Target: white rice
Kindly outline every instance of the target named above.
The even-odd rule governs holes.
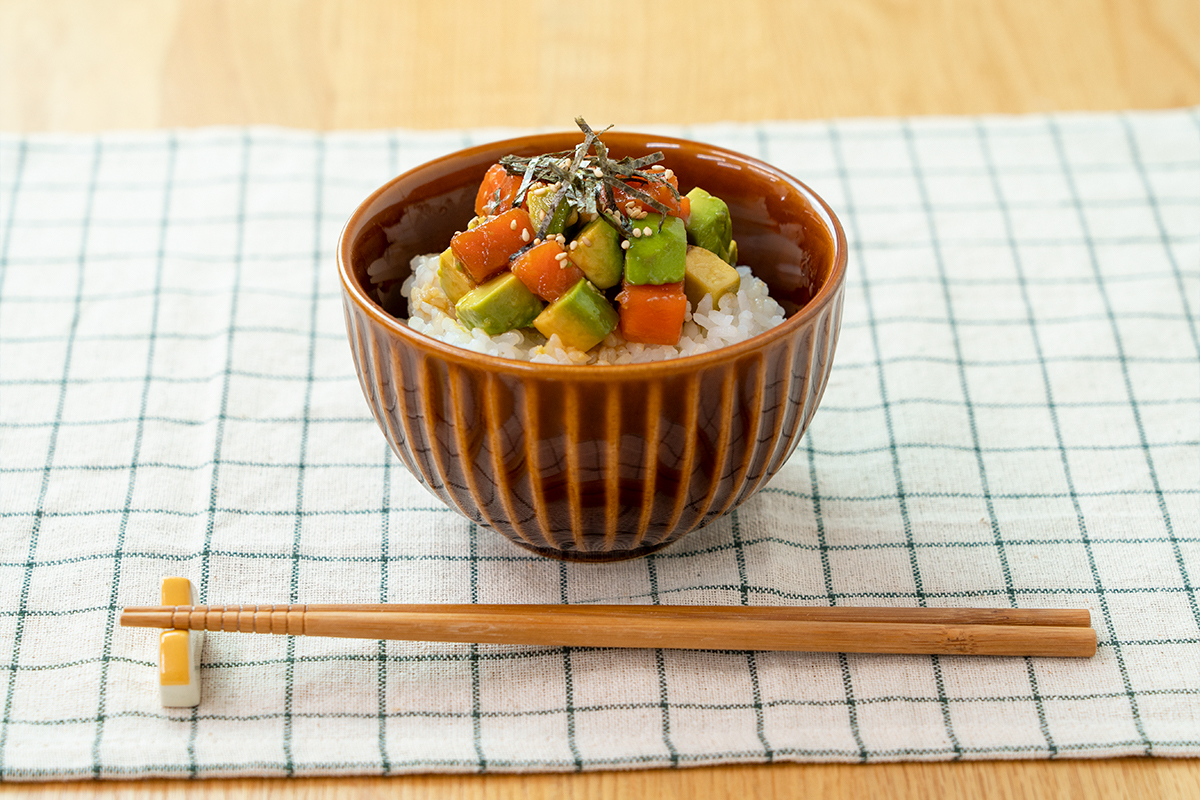
[[[587,352],[565,347],[556,335],[547,340],[534,329],[514,330],[492,337],[478,329],[468,330],[457,321],[437,279],[438,254],[413,257],[411,275],[400,287],[401,295],[408,298],[409,324],[412,329],[447,343],[484,354],[539,363],[580,364],[626,364],[655,361],[703,353],[748,339],[784,322],[784,309],[768,295],[768,285],[752,275],[749,267],[737,266],[741,279],[738,293],[724,295],[714,311],[711,295],[706,295],[697,306],[686,314],[681,337],[677,345],[651,345],[628,342],[615,330],[599,346]],[[369,268],[373,283],[380,284],[398,271],[386,255]],[[381,301],[386,307],[396,289],[392,286],[385,297],[381,291]]]

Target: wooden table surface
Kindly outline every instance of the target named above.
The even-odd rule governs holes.
[[[323,129],[392,127],[567,126],[580,113],[596,124],[683,123],[836,117],[1167,108],[1200,104],[1200,3],[1195,0],[807,0],[543,2],[351,0],[0,0],[0,131],[67,131],[261,123]],[[0,786],[40,796],[201,796],[225,799],[315,796],[419,798],[738,798],[815,796],[820,798],[1013,797],[1200,797],[1200,760],[1118,759],[1065,761],[749,766],[558,775],[422,776],[304,780],[159,781]]]

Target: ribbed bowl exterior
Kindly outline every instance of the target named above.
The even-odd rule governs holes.
[[[749,341],[698,356],[648,364],[588,367],[532,364],[477,355],[418,334],[383,310],[363,288],[365,265],[386,243],[381,231],[389,225],[411,225],[413,254],[430,251],[449,234],[427,230],[457,217],[483,170],[510,146],[562,150],[561,142],[512,140],[495,151],[470,150],[471,169],[459,170],[455,155],[401,176],[367,200],[347,225],[339,251],[347,332],[364,396],[392,449],[412,474],[437,497],[467,517],[540,554],[576,561],[614,561],[651,553],[738,507],[781,468],[811,421],[828,380],[840,324],[844,289],[845,238],[832,212],[802,183],[741,155],[680,141],[679,172],[704,170],[718,155],[762,173],[738,180],[758,180],[758,194],[730,206],[751,250],[757,250],[773,295],[798,298],[784,324]],[[473,176],[457,196],[444,189],[464,182],[459,173]],[[420,170],[432,172],[440,182],[432,191]],[[730,195],[741,182],[722,188]],[[718,170],[707,181],[726,177]]]
[[[841,314],[842,292],[804,327],[761,348],[696,370],[656,376],[642,370],[629,375],[602,367],[571,380],[503,372],[411,348],[349,298],[345,303],[348,332],[361,385],[375,417],[398,457],[421,483],[461,514],[541,554],[585,560],[628,558],[654,551],[739,506],[776,473],[793,451],[816,410],[829,375]]]

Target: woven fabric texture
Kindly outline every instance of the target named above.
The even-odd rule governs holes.
[[[395,173],[456,149],[513,131],[314,133],[265,128],[0,137],[0,778],[361,774],[430,771],[570,770],[754,762],[1200,755],[1200,112],[1144,113],[661,127],[766,159],[811,184],[841,216],[851,247],[844,322],[830,385],[811,429],[776,479],[737,511],[654,556],[609,566],[564,564],[536,557],[465,521],[426,493],[388,450],[361,396],[347,344],[333,252],[342,223],[361,199]],[[121,606],[155,604],[163,575],[190,577],[202,602],[481,602],[1077,607],[1090,608],[1101,645],[1094,659],[920,657],[483,646],[209,634],[202,654],[203,702],[196,710],[159,707],[154,632],[116,626]]]

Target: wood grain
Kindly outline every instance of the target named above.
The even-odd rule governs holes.
[[[1100,761],[1076,760],[1044,762],[1017,761],[859,765],[808,765],[734,766],[573,774],[497,775],[419,775],[385,778],[259,779],[216,780],[195,782],[167,780],[65,783],[8,787],[8,791],[37,795],[40,800],[80,800],[97,797],[107,800],[181,800],[201,797],[213,800],[353,800],[385,797],[389,800],[616,800],[651,798],[655,800],[696,800],[774,798],[905,800],[980,798],[1047,800],[1102,798],[1109,800],[1191,800],[1200,795],[1200,762],[1182,760],[1116,759]]]
[[[507,126],[567,127],[580,112],[597,124],[692,123],[726,120],[1168,107],[1200,103],[1200,4],[1192,0],[838,0],[750,0],[715,2],[610,0],[604,3],[377,0],[118,0],[95,4],[76,0],[5,0],[0,5],[0,129],[23,131],[266,123],[313,128]]]
[[[1171,107],[1200,104],[1200,4],[1193,0],[823,0],[716,2],[666,0],[579,5],[568,15],[562,0],[523,3],[299,0],[0,0],[0,129],[11,131],[80,131],[235,123],[267,123],[315,128],[507,126],[564,126],[579,112],[598,124],[691,123],[725,120]],[[1200,796],[1200,760],[1119,759],[1072,761],[739,766],[565,775],[422,776],[304,780],[152,781],[0,786],[0,794],[74,798],[207,798],[229,800],[308,797],[482,800],[546,799],[819,797],[823,798],[1023,797],[1191,798]],[[612,19],[646,21],[620,36],[612,34]],[[661,53],[649,69],[645,53]]]

